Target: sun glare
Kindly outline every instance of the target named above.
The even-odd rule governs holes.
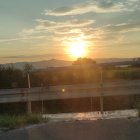
[[[86,54],[86,49],[87,45],[86,42],[80,39],[78,40],[74,40],[67,43],[68,51],[68,52],[72,57],[76,57],[76,58],[80,57],[84,57]]]

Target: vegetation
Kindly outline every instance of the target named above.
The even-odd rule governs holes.
[[[24,73],[26,74],[31,72],[31,70],[32,72],[34,68],[33,67],[31,64],[26,63],[23,68]]]
[[[28,87],[27,80],[27,72],[31,71],[30,72],[31,73],[30,75],[30,76],[32,80],[32,85],[35,86],[41,86],[37,84],[40,83],[39,77],[37,77],[37,75],[32,72],[31,72],[32,67],[31,65],[26,64],[23,70],[17,69],[13,67],[13,65],[6,67],[5,67],[1,65],[0,66],[0,88],[21,88]]]
[[[40,123],[47,122],[47,119],[42,118],[42,116],[38,114],[33,114],[29,115],[0,115],[0,129],[5,130],[6,130],[22,127],[27,126],[27,125]]]
[[[94,59],[86,58],[78,58],[77,60],[73,62],[73,65],[91,65],[96,64],[96,61],[92,60]]]
[[[36,87],[54,85],[76,84],[100,82],[101,71],[100,67],[94,60],[87,58],[78,58],[77,60],[73,62],[73,65],[69,67],[57,68],[51,68],[46,70],[40,71],[42,70],[34,71],[34,70],[33,66],[29,64],[25,64],[23,70],[15,69],[12,65],[7,67],[0,66],[0,88],[26,88],[28,87],[27,78],[27,74],[30,73],[31,88],[32,87]],[[103,74],[103,80],[106,81],[126,80],[131,80],[140,79],[140,67],[136,67],[118,68],[111,66],[104,66],[102,70]]]

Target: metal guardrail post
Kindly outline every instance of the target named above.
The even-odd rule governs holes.
[[[91,104],[91,113],[93,110],[93,97],[89,98],[92,100],[90,100]]]
[[[103,105],[103,95],[101,93],[100,100],[100,111],[102,115],[104,113],[103,108],[104,108]]]
[[[31,105],[31,101],[27,101],[27,113],[30,114],[32,113]]]
[[[44,111],[44,103],[42,99],[41,104],[41,112],[43,115]]]

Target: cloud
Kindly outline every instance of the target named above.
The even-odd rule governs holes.
[[[7,59],[12,58],[10,59],[15,58],[23,58],[27,57],[23,55],[20,55],[16,56],[6,56],[0,57],[0,58],[4,58],[6,59],[9,58]]]
[[[34,29],[24,29],[23,28],[22,33],[28,34],[32,34],[34,31]]]
[[[88,31],[84,31],[85,35],[89,41],[94,42],[102,43],[105,42],[110,44],[110,42],[120,42],[118,43],[124,42],[125,38],[127,38],[126,34],[124,33],[135,31],[140,31],[140,23],[123,23],[119,24],[110,24],[100,27],[92,29],[94,28],[87,29],[89,28],[85,29]]]
[[[91,12],[102,13],[106,13],[119,12],[134,11],[140,7],[138,7],[139,3],[139,0],[121,0],[123,1],[115,0],[94,0],[94,1],[81,4],[72,6],[67,6],[45,11],[45,15],[58,16],[57,21],[53,20],[41,19],[37,19],[36,21],[37,23],[35,27],[28,29],[24,29],[21,34],[27,38],[35,35],[37,36],[41,34],[42,34],[47,38],[49,38],[49,42],[53,42],[49,44],[51,46],[55,44],[59,44],[60,47],[66,39],[67,40],[77,38],[82,38],[86,41],[93,42],[113,42],[123,40],[123,35],[120,33],[132,31],[136,31],[140,29],[140,24],[138,23],[132,23],[110,24],[104,25],[100,27],[96,27],[99,25],[93,26],[95,22],[95,20],[91,19],[80,19],[80,15],[76,20],[76,17],[73,17],[68,20],[64,20],[66,19],[60,16],[71,15],[76,15],[83,14]],[[116,15],[120,15],[122,14],[118,14]]]
[[[2,59],[15,59],[20,58],[18,59],[28,58],[26,59],[31,58],[38,58],[47,57],[45,58],[50,57],[60,56],[63,54],[59,53],[50,53],[46,54],[34,55],[18,55],[8,56],[4,56],[0,57]]]
[[[0,43],[9,42],[14,41],[27,40],[38,39],[42,39],[46,37],[47,36],[32,36],[28,37],[22,37],[12,38],[0,39]]]
[[[72,20],[63,22],[58,22],[46,20],[37,20],[40,24],[34,28],[39,30],[40,29],[50,29],[48,28],[52,29],[50,28],[55,29],[64,28],[68,27],[66,28],[71,27],[71,28],[74,27],[82,27],[90,25],[96,21],[93,20],[80,20],[76,19]]]
[[[38,19],[36,20],[38,23],[39,24],[32,29],[26,29],[22,30],[22,31],[21,35],[22,34],[30,35],[34,33],[45,32],[53,32],[53,33],[61,31],[61,33],[67,31],[65,30],[69,31],[72,27],[73,29],[75,28],[79,28],[88,26],[94,23],[96,21],[94,20],[87,20],[89,19],[81,20],[75,19],[67,21],[61,22],[57,22],[49,20]]]
[[[140,23],[123,23],[122,24],[110,25],[112,24],[108,25],[107,25],[101,28],[104,29],[102,30],[109,32],[123,32],[136,31],[140,31]]]
[[[75,6],[71,8],[69,7],[65,7],[66,10],[67,9],[64,13],[63,9],[62,11],[60,10],[64,8],[64,7],[62,8],[62,7],[52,10],[45,10],[45,15],[56,16],[63,16],[72,15],[76,15],[83,14],[91,12],[101,13],[110,12],[117,12],[122,10],[122,5],[113,6],[111,9],[105,9],[101,7],[96,6],[98,5],[92,4],[85,4],[85,6],[81,5],[79,6]]]
[[[20,38],[8,38],[4,39],[0,39],[0,43],[7,42],[20,40]]]
[[[124,36],[122,33],[127,32],[140,30],[140,23],[126,23],[114,24],[110,24],[99,27],[96,27],[90,26],[96,21],[92,20],[81,20],[75,19],[68,21],[63,21],[65,22],[59,21],[59,22],[47,20],[39,19],[37,21],[38,25],[33,28],[33,32],[29,28],[29,35],[30,33],[30,32],[35,33],[49,32],[51,34],[47,34],[49,35],[47,38],[49,37],[49,42],[52,42],[51,46],[55,44],[59,44],[59,46],[63,46],[63,42],[69,41],[72,39],[81,38],[87,42],[89,44],[91,44],[91,47],[94,43],[101,44],[110,44],[112,41],[112,43],[123,42]],[[26,33],[28,34],[28,30]]]
[[[115,4],[112,0],[100,0],[97,2],[97,6],[104,9],[108,8],[112,8]]]
[[[128,0],[126,0],[122,2],[120,1],[121,2],[116,2],[112,0],[95,0],[94,2],[90,2],[82,4],[77,5],[70,7],[61,7],[51,10],[49,9],[45,10],[45,15],[54,16],[61,16],[76,15],[88,13],[93,12],[98,13],[102,13],[117,12],[130,11],[134,11],[137,7],[138,9],[137,4],[138,6],[138,1],[134,0],[126,1]]]

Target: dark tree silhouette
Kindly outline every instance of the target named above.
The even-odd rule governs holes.
[[[86,58],[78,58],[77,60],[73,62],[73,65],[91,65],[96,64],[96,61],[92,60],[94,59]]]
[[[23,66],[23,70],[25,74],[30,73],[33,69],[33,65],[28,63],[27,63]]]

